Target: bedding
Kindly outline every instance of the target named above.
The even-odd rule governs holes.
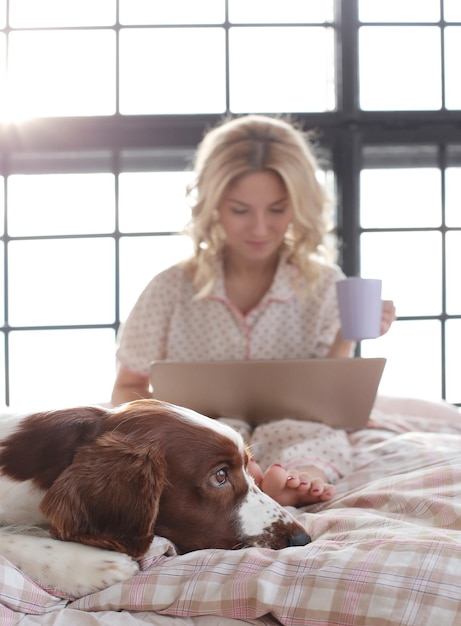
[[[142,571],[132,579],[82,598],[67,598],[41,587],[0,556],[0,625],[7,626],[109,625],[114,626],[240,626],[244,624],[298,626],[369,626],[400,625],[449,626],[461,623],[461,416],[456,408],[444,403],[434,403],[418,400],[381,397],[376,401],[367,428],[350,434],[354,452],[354,471],[337,484],[337,495],[332,501],[292,510],[314,538],[310,545],[275,551],[252,548],[236,551],[206,550],[178,556],[167,540],[157,537],[142,564]]]

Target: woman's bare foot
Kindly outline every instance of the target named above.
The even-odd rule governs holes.
[[[336,488],[327,482],[325,475],[318,467],[310,466],[294,469],[286,470],[281,466],[277,464],[272,465],[264,475],[256,461],[250,460],[248,470],[262,491],[284,506],[293,506],[298,507],[330,500],[336,493]]]
[[[253,477],[257,486],[261,488],[262,483],[264,475],[262,470],[258,463],[252,458],[250,458],[248,463],[247,470],[249,474]]]

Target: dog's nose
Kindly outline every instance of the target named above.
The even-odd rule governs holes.
[[[288,547],[303,546],[308,544],[312,541],[310,536],[306,532],[300,531],[295,534],[288,536]]]

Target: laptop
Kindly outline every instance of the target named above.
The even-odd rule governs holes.
[[[158,361],[151,363],[151,381],[154,397],[160,400],[187,407],[212,418],[229,417],[242,419],[253,426],[285,418],[322,422],[332,427],[353,430],[365,427],[373,405],[386,361],[386,358],[326,358],[322,359],[288,360],[199,361],[193,362]]]

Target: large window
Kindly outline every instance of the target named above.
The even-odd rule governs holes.
[[[0,250],[0,403],[29,406],[108,400],[115,372],[115,335],[143,287],[154,274],[189,253],[190,245],[180,232],[189,215],[184,193],[194,149],[205,129],[229,113],[289,113],[307,128],[316,128],[326,183],[335,191],[338,235],[341,245],[339,261],[347,274],[382,277],[385,297],[394,298],[400,318],[386,337],[360,344],[361,355],[385,355],[388,359],[380,393],[447,399],[461,405],[457,373],[461,364],[461,292],[459,288],[461,233],[461,6],[458,0],[174,0],[163,2],[139,0],[0,0]]]

